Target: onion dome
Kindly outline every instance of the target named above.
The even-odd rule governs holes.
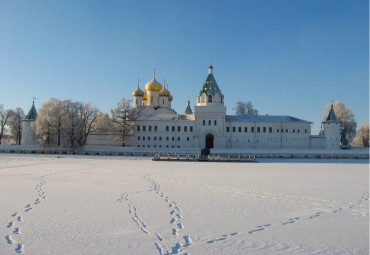
[[[132,92],[132,95],[135,97],[139,97],[137,96],[143,97],[144,95],[144,91],[141,90],[139,86],[139,79],[138,81],[138,85],[137,89]]]
[[[159,96],[165,96],[169,97],[170,95],[170,91],[168,89],[168,84],[166,89],[165,81],[164,80],[164,85],[163,89],[159,92]]]
[[[170,102],[173,100],[173,96],[171,95],[170,96],[169,94],[168,99]]]
[[[146,83],[145,88],[146,92],[147,91],[153,92],[152,91],[158,92],[162,90],[162,86],[157,80],[156,82],[155,76],[155,72],[154,70],[153,78],[150,82]]]
[[[147,94],[145,92],[142,99],[143,101],[146,100],[147,100]]]

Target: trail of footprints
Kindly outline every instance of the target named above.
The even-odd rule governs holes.
[[[193,241],[190,236],[182,233],[185,228],[184,224],[181,221],[182,218],[181,211],[176,201],[172,199],[163,192],[161,191],[159,183],[147,176],[143,177],[152,183],[151,187],[155,193],[161,197],[168,205],[169,213],[171,219],[169,220],[170,226],[170,230],[174,240],[175,244],[172,244],[169,251],[163,243],[164,239],[160,234],[156,233],[159,242],[155,242],[155,246],[158,250],[160,255],[169,254],[179,254],[180,252],[183,254],[189,254],[184,250],[188,247],[192,245]]]
[[[185,227],[181,221],[182,217],[180,209],[176,201],[173,200],[160,190],[160,184],[154,180],[147,176],[142,177],[151,182],[151,190],[155,192],[159,196],[167,203],[170,218],[169,224],[170,226],[167,235],[172,237],[167,240],[159,233],[155,232],[154,234],[157,240],[154,244],[155,248],[159,253],[160,255],[179,254],[180,252],[185,255],[186,254],[191,255],[184,251],[185,248],[190,246],[193,242],[190,236],[182,233]],[[122,202],[126,203],[128,207],[128,211],[132,219],[143,232],[148,235],[151,235],[147,225],[143,220],[138,214],[138,211],[134,203],[130,201],[128,193],[123,193],[119,199],[117,199],[117,202]]]
[[[11,231],[8,235],[5,236],[5,239],[8,245],[15,245],[15,252],[20,253],[25,253],[25,248],[24,244],[17,242],[16,239],[17,236],[22,234],[21,227],[21,225],[24,220],[22,215],[18,212],[14,212],[10,217],[10,221],[6,227]],[[43,186],[46,182],[45,180],[45,176],[41,176],[40,181],[35,187],[38,193],[38,196],[32,203],[28,203],[28,204],[24,206],[23,210],[25,214],[29,213],[33,208],[33,206],[36,206],[40,204],[42,200],[47,199],[46,193],[43,190]]]
[[[328,213],[337,213],[341,212],[345,209],[353,209],[353,208],[361,206],[361,205],[369,200],[369,192],[366,192],[361,195],[361,197],[357,202],[353,204],[353,203],[349,204],[347,208],[343,207],[335,208],[331,211],[327,212]],[[229,234],[225,234],[218,238],[207,241],[207,243],[212,244],[220,241],[224,241],[231,237],[233,237],[239,235],[239,232]],[[256,226],[256,228],[247,232],[249,234],[254,234],[254,233],[266,230],[269,227],[273,225],[271,224],[264,224],[266,225],[262,225]],[[288,224],[293,224],[302,219],[304,218],[302,217],[293,217],[295,218],[290,218],[286,221],[282,223],[283,226],[290,225]],[[321,216],[325,214],[326,213],[321,211],[313,214],[305,218],[307,220],[312,220]]]

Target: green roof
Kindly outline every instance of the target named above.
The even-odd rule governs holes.
[[[205,94],[209,93],[213,94],[218,93],[222,95],[221,91],[218,86],[216,81],[212,73],[209,73],[205,82],[201,89],[199,94],[201,95],[201,94],[205,93]]]
[[[25,117],[24,121],[25,120],[36,120],[37,116],[37,112],[33,102],[31,109],[29,111]]]
[[[331,109],[327,117],[326,121],[338,121],[338,120],[334,111],[333,106],[332,104]]]

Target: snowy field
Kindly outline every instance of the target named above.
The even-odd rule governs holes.
[[[322,160],[294,161],[265,160],[258,163],[153,162],[147,158],[93,157],[82,156],[78,157],[0,154],[0,228],[2,239],[0,243],[0,254],[199,254],[369,254],[369,161],[326,161]]]

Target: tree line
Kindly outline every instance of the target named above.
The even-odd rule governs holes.
[[[36,121],[31,124],[35,129],[35,137],[41,146],[45,147],[60,146],[78,148],[86,145],[89,134],[93,132],[104,132],[109,133],[112,139],[122,142],[123,147],[127,141],[129,136],[133,135],[134,122],[139,116],[139,112],[131,107],[131,100],[123,98],[118,102],[116,107],[111,110],[111,116],[102,112],[97,108],[92,106],[90,103],[76,102],[69,100],[64,100],[52,98],[42,104],[38,111],[38,115]],[[0,105],[0,144],[5,133],[7,133],[14,144],[21,144],[22,136],[22,122],[25,118],[25,114],[21,108],[11,109],[5,109],[3,105]]]
[[[123,147],[133,133],[135,125],[135,121],[141,116],[140,109],[131,107],[132,100],[123,98],[118,102],[115,108],[111,109],[110,115],[102,112],[97,108],[90,105],[90,103],[76,102],[69,100],[64,100],[52,98],[43,104],[38,111],[38,116],[35,122],[36,138],[40,144],[45,147],[52,146],[63,146],[76,148],[86,145],[89,134],[93,132],[102,132],[109,133],[113,140],[120,141]],[[325,121],[332,106],[338,119],[342,124],[342,136],[341,140],[342,144],[350,144],[357,147],[369,147],[369,123],[362,124],[356,133],[357,122],[355,120],[353,112],[338,100],[337,102],[325,105],[323,113],[323,121]],[[14,144],[21,144],[22,136],[22,122],[25,118],[25,114],[21,108],[7,109],[0,103],[0,145],[3,138],[4,134],[8,135]],[[236,115],[258,115],[258,110],[254,108],[252,102],[239,101],[233,109]]]

